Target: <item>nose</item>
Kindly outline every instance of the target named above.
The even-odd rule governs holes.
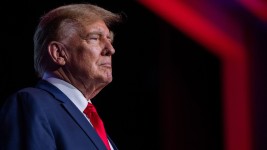
[[[115,50],[110,40],[108,39],[103,40],[105,41],[104,44],[104,48],[102,52],[102,55],[106,56],[110,56],[114,54],[115,52]]]

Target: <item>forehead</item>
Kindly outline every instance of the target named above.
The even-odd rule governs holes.
[[[109,28],[107,26],[104,21],[100,20],[97,20],[99,21],[92,22],[85,25],[86,32],[99,32],[107,34],[110,32]]]

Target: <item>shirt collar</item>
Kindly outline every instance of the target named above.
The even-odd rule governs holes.
[[[86,99],[84,96],[77,88],[65,81],[54,77],[49,77],[45,78],[42,78],[52,84],[62,91],[75,105],[82,113],[86,107],[89,101],[91,104],[91,101]]]

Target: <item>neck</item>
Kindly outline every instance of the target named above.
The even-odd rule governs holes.
[[[72,76],[69,76],[64,73],[65,72],[61,72],[57,70],[56,71],[50,72],[45,72],[42,78],[44,79],[49,78],[51,77],[60,79],[65,81],[77,88],[83,94],[86,99],[91,99],[97,95],[97,94],[107,85],[102,83],[98,84],[92,81],[88,80],[86,80],[86,82],[81,81],[83,80],[78,80]]]

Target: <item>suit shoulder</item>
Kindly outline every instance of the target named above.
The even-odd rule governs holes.
[[[5,100],[5,104],[3,105],[16,105],[25,104],[30,106],[34,106],[40,104],[44,104],[48,102],[53,96],[51,94],[44,90],[38,88],[32,87],[26,87],[28,88],[24,88],[16,92],[11,95]]]
[[[47,97],[51,97],[51,94],[50,94],[46,91],[45,90],[33,87],[26,87],[28,88],[24,88],[12,94],[11,97],[24,98],[33,98],[31,99],[37,98],[39,99]]]

